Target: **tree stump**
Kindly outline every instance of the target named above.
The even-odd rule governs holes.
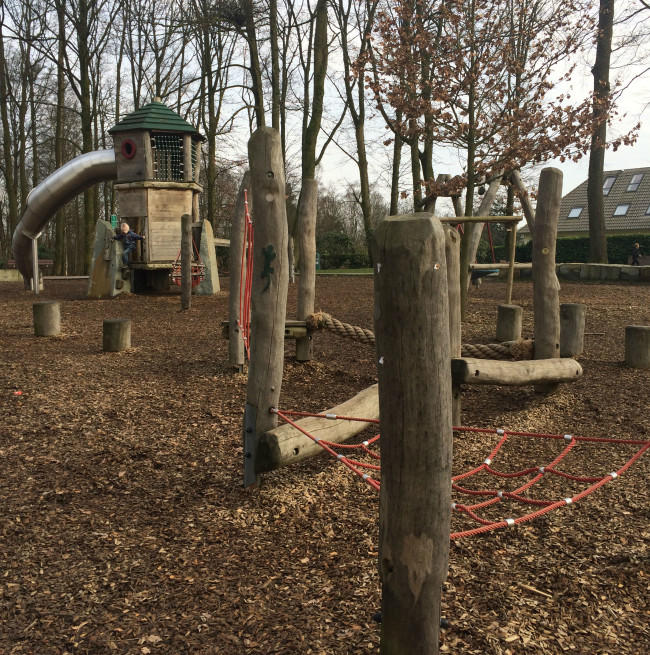
[[[650,369],[650,326],[626,326],[625,331],[625,360],[628,365],[633,368]]]
[[[103,322],[103,351],[108,352],[118,352],[126,350],[131,347],[131,323],[130,319],[105,319]]]
[[[514,341],[521,339],[522,329],[522,317],[523,311],[521,306],[513,305],[499,305],[498,308],[497,320],[496,337],[497,342]]]
[[[60,334],[60,303],[57,301],[42,301],[33,304],[33,314],[34,332],[36,336],[54,336]]]
[[[586,309],[586,305],[577,303],[562,303],[560,306],[560,357],[574,357],[579,355],[583,352]]]

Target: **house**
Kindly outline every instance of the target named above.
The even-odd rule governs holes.
[[[606,232],[613,235],[650,233],[650,167],[622,170],[606,171],[603,175],[603,189]],[[577,187],[565,195],[562,200],[558,225],[558,237],[568,237],[589,236],[589,219],[587,199],[587,179]],[[528,227],[524,226],[519,233],[523,236],[530,236]]]

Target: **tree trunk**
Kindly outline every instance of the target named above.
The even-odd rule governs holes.
[[[57,170],[63,165],[64,153],[64,134],[65,80],[64,68],[65,60],[65,44],[63,36],[65,32],[65,14],[62,6],[58,4],[56,8],[59,31],[57,62],[57,96],[55,138],[55,166]],[[55,246],[54,275],[64,275],[66,270],[65,243],[65,209],[61,208],[56,214],[55,227]]]
[[[8,213],[8,222],[10,237],[19,221],[18,196],[15,185],[14,170],[14,163],[12,153],[12,137],[10,119],[8,110],[9,104],[9,78],[7,74],[7,63],[5,58],[3,24],[0,22],[0,118],[2,122],[2,133],[5,186],[5,191],[7,195]]]
[[[609,111],[609,99],[610,91],[609,74],[612,44],[614,12],[614,0],[600,0],[596,58],[592,71],[594,82],[593,115],[594,123],[594,131],[592,135],[587,188],[589,221],[589,240],[590,244],[589,261],[597,263],[608,263],[603,191],[603,175],[606,140],[607,118]]]

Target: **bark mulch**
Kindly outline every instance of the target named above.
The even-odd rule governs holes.
[[[227,317],[228,294],[193,298],[191,311],[181,312],[179,294],[123,296],[110,300],[87,300],[81,281],[47,281],[43,299],[61,300],[62,335],[39,339],[32,334],[32,296],[17,283],[0,285],[0,654],[126,653],[277,654],[362,654],[379,652],[379,627],[370,617],[380,609],[380,583],[377,572],[378,494],[326,454],[268,475],[260,489],[243,490],[241,435],[246,377],[230,370],[219,323]],[[625,474],[582,501],[517,528],[453,542],[442,608],[451,626],[441,631],[441,652],[487,654],[529,653],[640,654],[650,653],[650,458],[647,454]],[[463,395],[463,424],[525,431],[650,439],[650,371],[630,369],[623,361],[625,325],[650,325],[650,286],[562,284],[561,301],[588,305],[582,379],[545,397],[528,388],[467,388]],[[376,381],[373,352],[364,346],[321,333],[315,339],[315,361],[298,366],[288,342],[281,403],[284,409],[319,411],[338,404]],[[361,276],[317,279],[316,306],[341,320],[372,329],[372,280]],[[498,303],[504,301],[505,285],[492,281],[472,290],[463,341],[492,343]],[[614,444],[579,444],[561,467],[572,472],[600,476],[620,467],[635,450]],[[498,464],[507,471],[544,464],[558,447],[521,438],[508,443]],[[483,462],[495,442],[491,435],[462,435],[454,443],[455,474]],[[122,353],[101,352],[103,318],[131,318],[133,349]],[[512,301],[524,307],[524,336],[532,336],[532,286],[517,282]],[[574,494],[585,485],[557,480],[539,492],[557,499]],[[289,313],[294,317],[296,288],[290,288]],[[454,531],[468,525],[454,518]]]

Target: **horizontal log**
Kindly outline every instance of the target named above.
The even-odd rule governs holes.
[[[568,382],[576,380],[582,375],[582,368],[578,362],[570,358],[561,358],[534,360],[512,361],[503,361],[469,358],[452,358],[452,378],[454,383],[461,384],[485,384],[511,386],[519,386],[544,382]]]
[[[258,453],[257,465],[261,472],[268,471],[297,462],[320,453],[324,449],[293,426],[284,424],[264,434],[261,439],[262,447]],[[372,423],[365,422],[307,417],[296,422],[302,429],[323,440],[340,443],[361,432]],[[379,419],[378,385],[374,384],[349,400],[322,413],[373,419]],[[265,461],[260,457],[265,454]]]
[[[306,337],[308,333],[305,321],[291,321],[287,320],[285,324],[285,330],[284,335],[285,339],[297,339]],[[229,321],[222,321],[222,337],[229,340]]]

